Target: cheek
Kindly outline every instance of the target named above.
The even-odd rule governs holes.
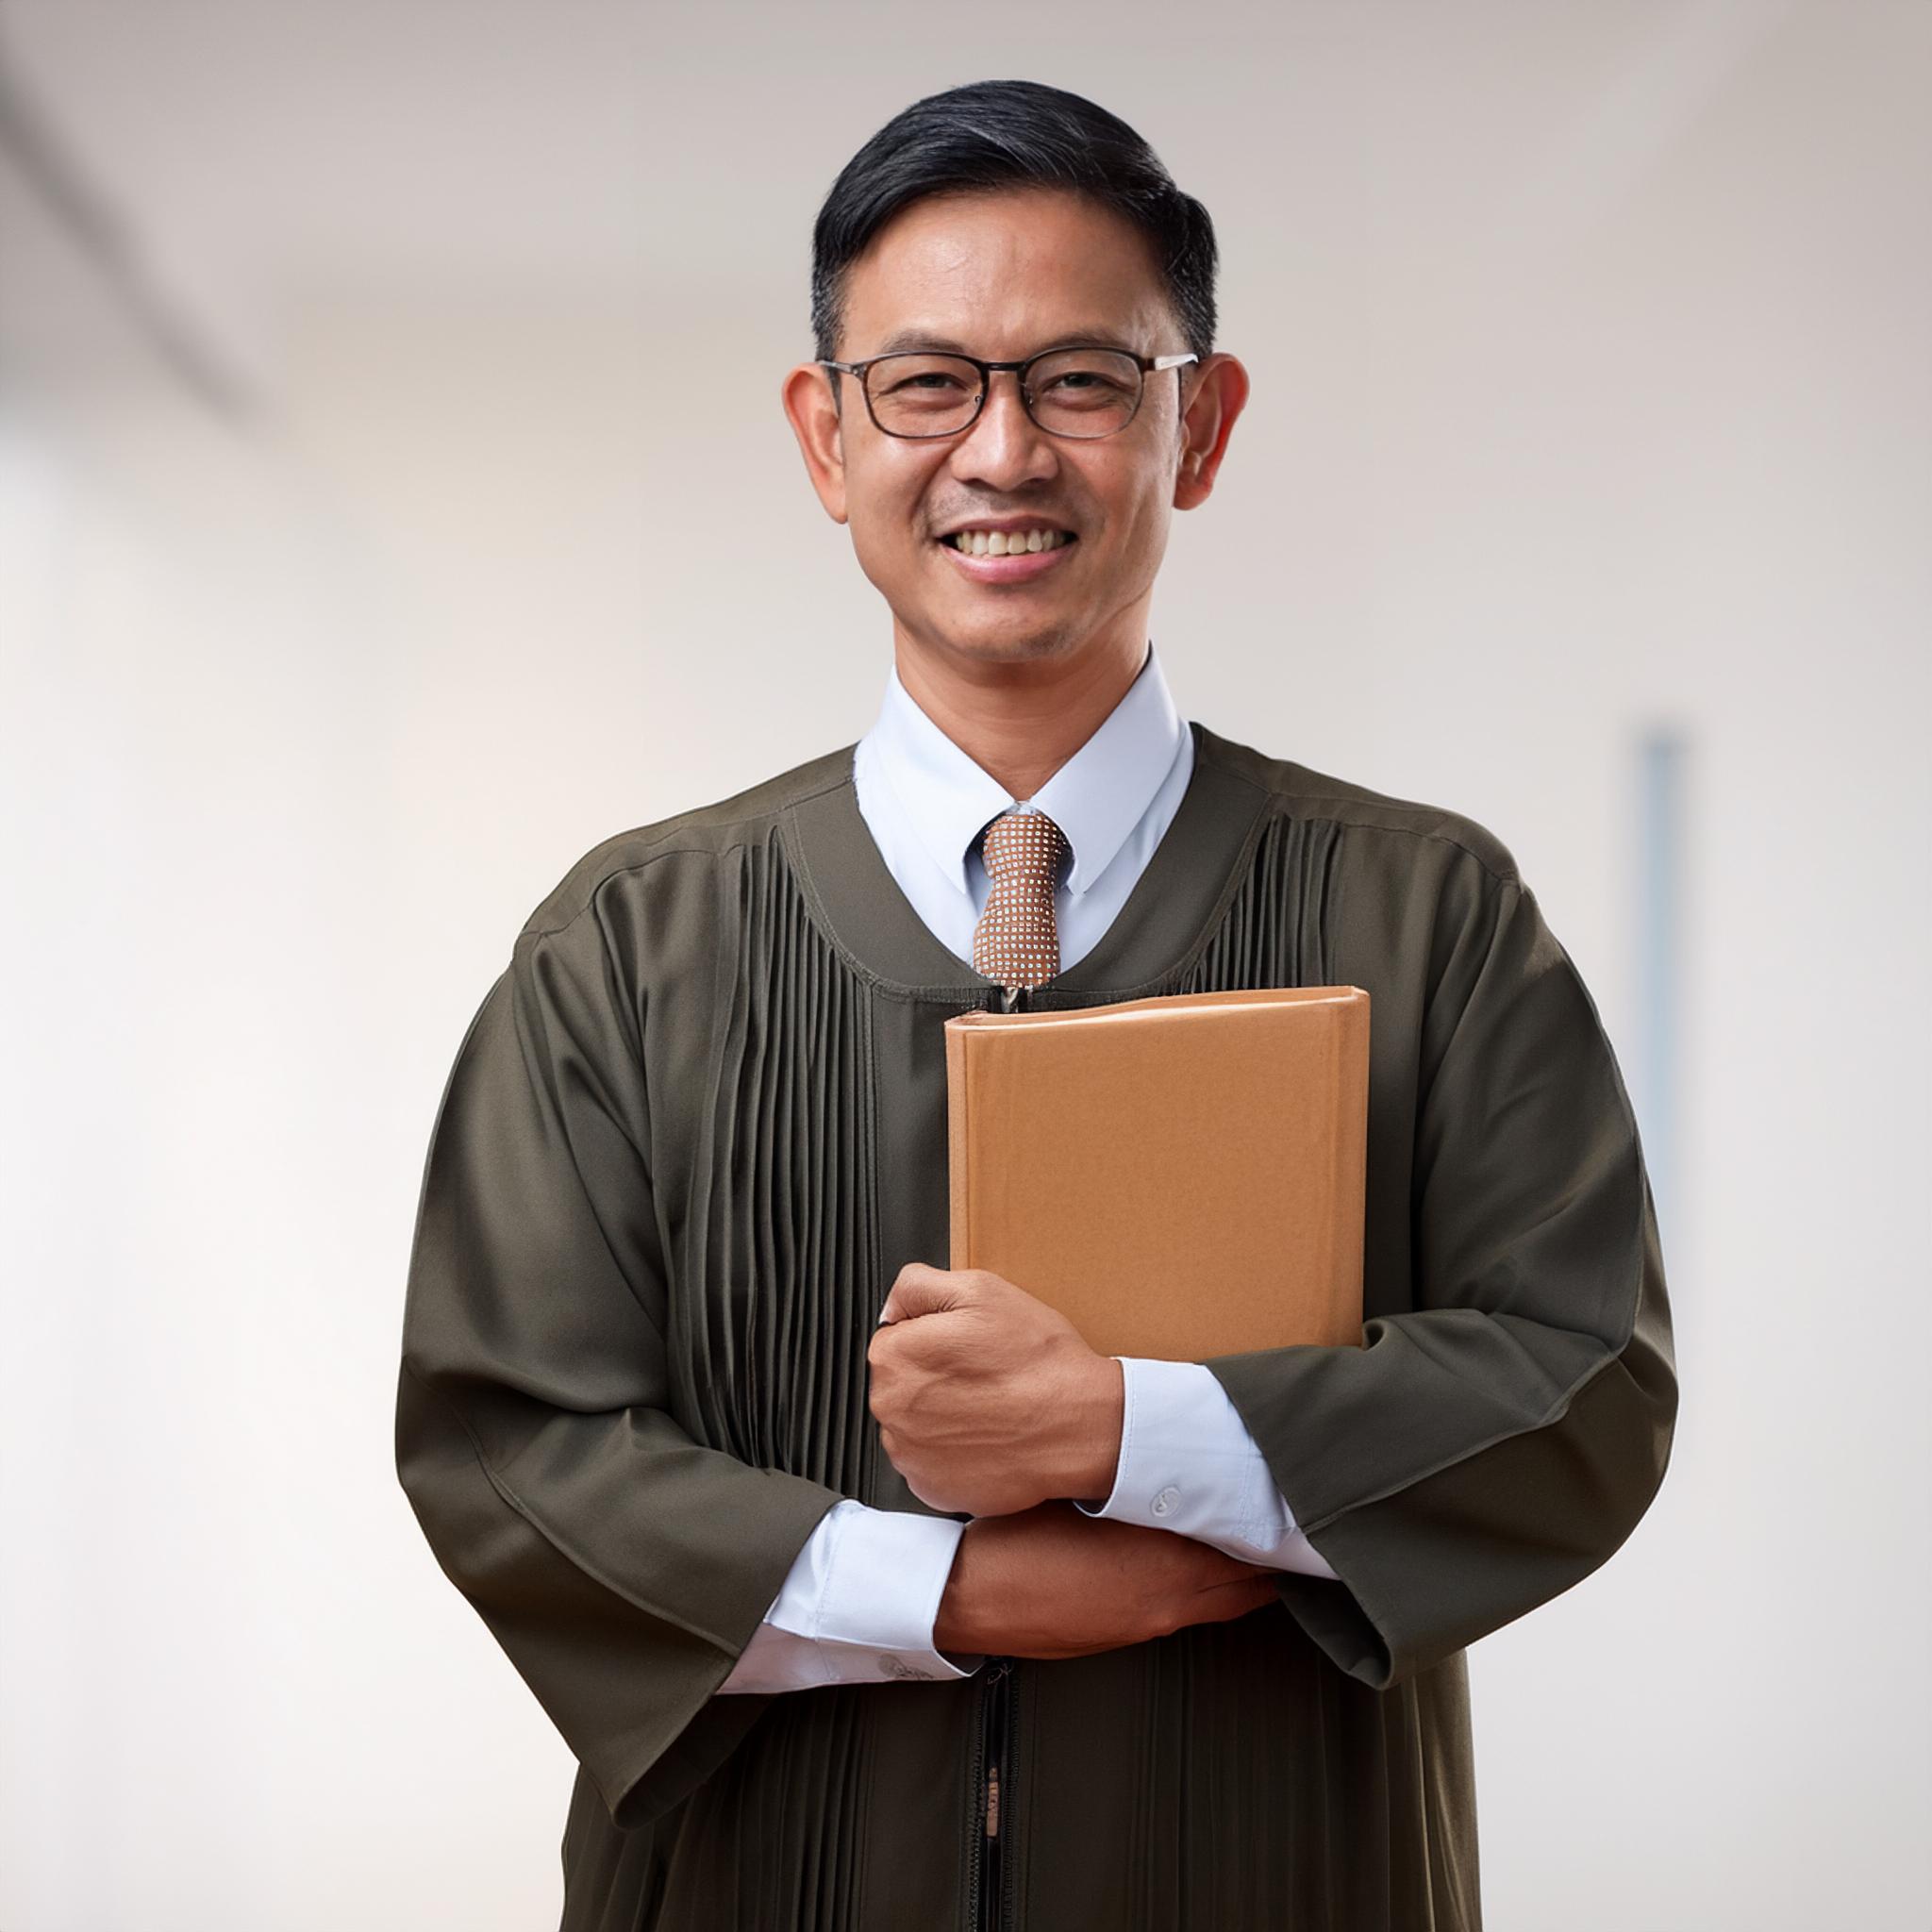
[[[1130,554],[1138,558],[1158,557],[1164,547],[1171,508],[1171,484],[1141,475],[1123,514],[1122,541]]]
[[[888,595],[902,591],[917,580],[920,559],[916,523],[904,511],[894,515],[874,510],[863,516],[852,515],[848,526],[856,558],[863,575],[877,591]]]
[[[1109,546],[1120,556],[1138,554],[1159,541],[1163,509],[1171,496],[1172,480],[1160,472],[1153,452],[1135,452],[1121,461],[1083,466],[1082,483],[1089,499],[1100,507]]]
[[[925,472],[887,461],[860,460],[848,469],[848,527],[855,553],[865,575],[876,583],[883,578],[903,577],[918,559],[923,524],[919,512],[925,483]]]

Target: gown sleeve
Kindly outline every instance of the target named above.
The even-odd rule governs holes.
[[[1338,1580],[1283,1573],[1275,1587],[1293,1616],[1338,1667],[1379,1690],[1432,1665],[1573,1586],[1609,1558],[1647,1509],[1666,1470],[1678,1401],[1670,1319],[1655,1212],[1631,1107],[1592,999],[1525,884],[1470,862],[1442,889],[1433,914],[1419,1041],[1410,1193],[1411,1308],[1368,1318],[1361,1347],[1300,1346],[1225,1356],[1208,1362],[1260,1445],[1295,1518]]]
[[[783,1471],[756,1467],[695,1441],[671,1413],[665,1265],[646,1155],[651,1144],[637,1008],[617,984],[594,902],[561,929],[524,932],[470,1024],[444,1089],[426,1158],[408,1275],[394,1432],[397,1476],[441,1567],[476,1611],[585,1769],[620,1827],[658,1817],[719,1766],[767,1706],[762,1697],[716,1696],[837,1491]]]

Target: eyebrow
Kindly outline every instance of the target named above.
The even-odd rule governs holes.
[[[972,351],[956,340],[917,328],[905,328],[891,335],[873,354],[876,356],[912,351],[973,355]],[[1071,346],[1107,346],[1136,354],[1112,327],[1098,326],[1066,332],[1032,351],[1037,355]]]

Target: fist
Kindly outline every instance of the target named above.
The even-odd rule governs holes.
[[[983,1270],[944,1270],[915,1262],[901,1268],[869,1346],[870,1406],[889,1457],[920,1501],[941,1512],[989,1516],[1011,1514],[1058,1497],[1100,1501],[1111,1491],[1120,1444],[1124,1386],[1117,1358],[1096,1354],[1064,1316],[998,1274]]]

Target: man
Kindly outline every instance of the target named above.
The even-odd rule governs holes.
[[[566,1928],[1341,1928],[1341,1932],[1480,1924],[1465,1647],[1598,1568],[1640,1520],[1665,1471],[1677,1398],[1656,1221],[1629,1104],[1592,1002],[1501,841],[1470,819],[1312,772],[1174,718],[1145,625],[1171,512],[1207,500],[1248,389],[1240,362],[1213,349],[1213,229],[1130,128],[1077,95],[1013,81],[934,95],[888,123],[833,184],[814,235],[814,358],[787,375],[783,397],[814,488],[892,612],[893,668],[872,732],[738,795],[609,840],[583,857],[526,923],[459,1048],[431,1141],[409,1276],[396,1424],[397,1470],[430,1543],[580,1758],[563,1844]],[[1373,1011],[1363,1345],[1273,1349],[1191,1365],[1101,1358],[1021,1284],[933,1265],[948,1250],[943,1020],[977,1006],[1076,1008],[1150,994],[1293,984],[1358,984]]]

